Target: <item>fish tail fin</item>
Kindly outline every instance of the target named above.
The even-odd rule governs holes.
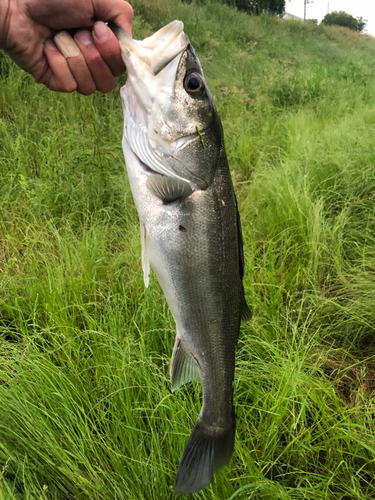
[[[177,472],[175,482],[175,489],[176,493],[185,495],[197,492],[211,483],[214,473],[229,463],[234,449],[235,433],[236,426],[234,412],[233,415],[233,425],[227,429],[223,429],[216,427],[206,425],[199,416],[188,441],[185,447]]]

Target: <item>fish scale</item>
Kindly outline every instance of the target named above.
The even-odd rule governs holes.
[[[233,452],[236,425],[233,398],[235,351],[242,317],[249,319],[250,313],[244,294],[242,236],[236,200],[224,146],[222,127],[196,53],[183,32],[183,23],[175,21],[146,40],[135,41],[113,23],[109,25],[118,37],[130,78],[121,90],[124,112],[124,127],[123,146],[128,175],[141,226],[142,260],[145,282],[148,287],[149,267],[153,269],[165,295],[176,324],[177,334],[171,362],[170,372],[173,392],[184,383],[201,378],[203,390],[203,405],[179,463],[175,484],[176,493],[191,494],[207,486],[212,480],[214,473],[229,462]]]

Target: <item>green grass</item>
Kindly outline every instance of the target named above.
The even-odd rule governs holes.
[[[266,17],[253,18],[217,3],[184,4],[177,0],[135,0],[134,36],[142,39],[172,19],[184,20],[186,33],[197,50],[223,123],[229,159],[240,207],[245,243],[246,270],[245,287],[254,314],[252,322],[242,326],[238,349],[235,388],[237,439],[232,461],[196,499],[345,500],[374,498],[375,454],[375,274],[375,40],[340,28],[329,28]],[[191,383],[171,395],[168,369],[175,333],[173,320],[154,275],[148,290],[144,288],[141,268],[138,220],[125,172],[121,148],[122,110],[118,92],[126,77],[119,78],[118,88],[107,96],[55,95],[32,81],[2,54],[0,61],[0,500],[127,500],[176,498],[172,488],[178,462],[201,406],[201,385]]]

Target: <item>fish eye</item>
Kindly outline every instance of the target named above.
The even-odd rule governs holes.
[[[184,83],[184,87],[187,92],[188,93],[193,96],[201,96],[204,90],[204,84],[202,79],[200,75],[196,73],[191,73],[185,77]]]

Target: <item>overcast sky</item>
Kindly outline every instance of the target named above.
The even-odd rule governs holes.
[[[329,12],[342,10],[350,14],[356,18],[361,16],[366,20],[368,20],[366,31],[375,37],[375,0],[328,0],[313,0],[313,3],[308,3],[306,6],[306,18],[318,19],[319,23],[327,13],[329,4]],[[303,18],[304,14],[304,0],[286,0],[286,12]]]

